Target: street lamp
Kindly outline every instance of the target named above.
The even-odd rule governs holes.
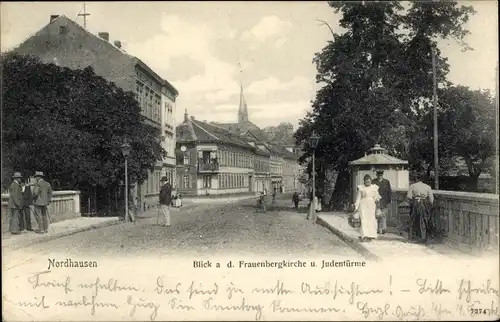
[[[315,153],[320,137],[315,134],[314,134],[309,138],[309,143],[312,149],[313,149],[312,160],[312,199],[310,203],[309,215],[307,217],[312,219],[313,223],[317,222],[316,221],[316,217],[315,192],[316,194],[315,187],[315,174],[316,176],[315,167]]]
[[[126,138],[121,146],[125,164],[124,163],[125,171],[125,185],[124,189],[125,201],[125,221],[128,222],[129,220],[129,215],[128,210],[129,212],[128,205],[128,156],[130,155],[131,149],[131,145],[127,142]]]

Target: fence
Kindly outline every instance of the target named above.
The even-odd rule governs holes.
[[[81,216],[80,205],[80,191],[54,191],[51,204],[49,206],[49,214],[52,223]],[[9,221],[10,215],[8,209],[9,194],[1,194],[2,220],[2,233],[6,232],[9,228]]]
[[[445,234],[447,241],[466,251],[494,249],[498,248],[499,242],[499,196],[495,194],[448,191],[437,190],[433,191],[435,199],[433,208],[434,214],[439,220],[442,230]],[[407,203],[406,198],[407,190],[399,189],[394,189],[393,191],[391,204],[389,208],[387,221],[389,225],[399,229],[403,229],[405,223],[408,219]]]

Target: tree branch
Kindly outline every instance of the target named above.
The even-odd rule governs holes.
[[[315,19],[320,22],[321,22],[321,25],[326,25],[329,29],[331,33],[333,38],[335,39],[335,32],[334,34],[333,30],[329,24],[325,21],[319,19]]]

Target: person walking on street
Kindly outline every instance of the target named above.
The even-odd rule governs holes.
[[[383,177],[384,171],[382,170],[377,170],[376,173],[377,177],[372,183],[377,185],[378,187],[379,194],[381,198],[378,205],[380,211],[380,215],[377,219],[378,225],[378,230],[377,228],[379,234],[385,234],[387,230],[387,222],[388,206],[391,202],[391,198],[392,192],[391,185],[389,181]]]
[[[294,203],[295,209],[298,209],[299,201],[300,201],[299,194],[296,192],[295,191],[292,197],[292,202]]]
[[[22,182],[23,197],[22,208],[20,215],[20,231],[28,230],[26,231],[32,231],[31,214],[33,210],[33,193],[32,189],[33,189],[31,184]]]
[[[35,174],[35,178],[36,182],[34,186],[33,193],[34,199],[35,213],[35,217],[37,222],[38,228],[37,233],[48,233],[49,221],[48,206],[51,202],[52,196],[52,189],[51,184],[44,180],[44,176],[43,172],[37,171]]]
[[[159,195],[159,202],[160,206],[165,218],[165,227],[169,227],[171,226],[170,217],[170,206],[172,203],[172,188],[171,184],[170,184],[167,176],[163,176],[161,179],[162,185]]]
[[[9,188],[9,197],[8,208],[10,213],[10,217],[9,230],[11,234],[21,234],[20,227],[20,213],[22,209],[22,192],[20,182],[22,177],[19,171],[13,174],[13,181]]]
[[[432,188],[428,185],[422,182],[422,178],[421,175],[415,175],[415,181],[417,181],[408,187],[407,198],[410,203],[410,214],[409,237],[410,240],[416,240],[420,242],[426,242],[431,228],[431,210],[434,199]]]

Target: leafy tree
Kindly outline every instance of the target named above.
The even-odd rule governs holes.
[[[482,172],[489,167],[488,163],[495,155],[495,125],[496,127],[495,111],[496,107],[493,95],[488,91],[473,91],[466,87],[462,86],[448,87],[441,95],[440,100],[439,126],[441,127],[439,139],[441,145],[448,146],[454,156],[462,158],[466,163],[470,177],[475,179],[477,187],[477,179]]]
[[[126,92],[101,77],[95,75],[91,67],[81,70],[75,70],[59,67],[53,64],[43,64],[36,58],[9,53],[2,57],[3,95],[2,121],[3,148],[2,183],[7,185],[12,171],[21,171],[25,174],[32,174],[36,171],[44,171],[49,178],[58,180],[63,189],[88,189],[92,187],[105,187],[115,185],[124,177],[123,157],[121,150],[121,145],[126,137],[132,147],[129,165],[129,173],[141,183],[147,176],[147,171],[165,154],[159,142],[157,130],[143,122],[138,104],[131,93]]]
[[[410,153],[411,144],[404,142],[418,130],[417,122],[425,113],[423,101],[432,96],[432,80],[431,49],[436,46],[436,37],[447,38],[452,37],[460,41],[469,33],[462,26],[474,12],[471,7],[460,6],[455,2],[411,2],[408,8],[398,1],[368,2],[333,1],[328,3],[334,12],[343,15],[338,24],[346,31],[342,34],[333,33],[333,38],[313,60],[317,68],[316,81],[325,85],[317,92],[312,111],[305,117],[296,133],[297,141],[304,146],[304,154],[300,160],[304,163],[313,152],[307,141],[313,131],[322,137],[316,151],[317,158],[332,166],[339,174],[331,201],[338,208],[346,201],[349,182],[348,162],[361,157],[376,143],[388,145],[391,150],[399,150],[398,154]],[[446,77],[449,68],[445,58],[440,57],[440,51],[436,47],[437,67],[437,80],[443,86],[449,86]]]

